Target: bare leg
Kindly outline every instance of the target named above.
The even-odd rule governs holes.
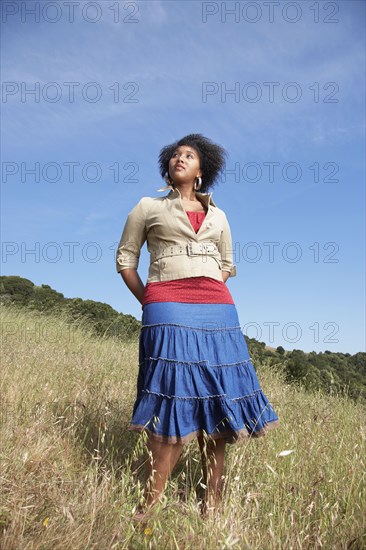
[[[222,492],[222,476],[224,464],[226,442],[222,439],[214,440],[210,439],[206,442],[203,436],[199,436],[198,438],[201,454],[203,477],[203,482],[207,489],[205,491],[205,501],[203,511],[205,515],[209,509],[216,510],[221,500]]]
[[[149,435],[147,444],[149,455],[146,466],[146,477],[145,500],[147,509],[156,503],[160,496],[164,491],[166,483],[172,472],[181,454],[184,444],[180,443],[170,444],[163,443],[155,440]]]

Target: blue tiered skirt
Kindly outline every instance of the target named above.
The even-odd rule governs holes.
[[[186,442],[200,434],[205,433],[214,439],[223,438],[230,444],[243,437],[264,435],[268,429],[278,425],[278,417],[260,387],[239,322],[236,307],[232,304],[206,304],[171,302],[155,302],[144,305],[139,344],[139,371],[137,385],[137,396],[129,429],[138,431],[147,430],[155,438],[166,443]]]

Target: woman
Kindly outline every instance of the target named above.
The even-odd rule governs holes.
[[[225,446],[244,437],[264,435],[268,428],[278,425],[278,418],[259,385],[240,326],[234,302],[225,282],[237,273],[232,261],[231,232],[225,213],[217,207],[207,190],[213,186],[224,165],[226,150],[200,134],[191,134],[161,149],[159,159],[160,172],[169,186],[158,191],[170,190],[166,196],[157,198],[143,197],[128,215],[117,252],[116,266],[127,286],[143,307],[139,347],[139,372],[137,384],[137,396],[129,429],[147,432],[151,460],[147,467],[146,506],[151,507],[162,494],[167,480],[177,462],[185,442],[197,437],[201,452],[204,481],[206,486],[205,509],[216,507],[220,499]],[[140,250],[146,240],[150,255],[150,266],[146,287],[137,273]]]

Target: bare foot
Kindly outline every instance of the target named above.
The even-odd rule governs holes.
[[[201,517],[205,520],[216,517],[219,513],[220,507],[220,503],[212,504],[208,504],[207,502],[203,501],[200,505],[200,509]]]
[[[141,524],[141,526],[146,526],[148,521],[154,518],[158,510],[157,511],[156,503],[153,503],[155,504],[149,506],[144,509],[140,508],[139,507],[134,515],[133,514],[132,521],[137,524]]]
[[[148,520],[151,516],[147,513],[141,512],[136,512],[132,518],[132,522],[133,521],[137,523],[141,523]]]
[[[148,512],[137,511],[133,516],[132,518],[132,522],[136,525],[137,528],[142,530],[147,528],[152,515]]]

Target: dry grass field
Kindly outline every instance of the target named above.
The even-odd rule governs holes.
[[[284,383],[281,373],[264,365],[255,365],[262,385],[280,418],[281,426],[266,437],[227,447],[224,501],[221,514],[203,521],[198,510],[200,475],[199,455],[196,441],[187,445],[181,460],[167,488],[165,500],[147,526],[137,527],[131,520],[142,494],[143,482],[144,438],[126,430],[135,396],[138,358],[137,342],[124,344],[116,339],[93,338],[86,325],[70,326],[62,317],[50,317],[3,307],[2,312],[1,439],[1,487],[0,518],[1,548],[8,550],[33,549],[172,549],[345,549],[360,550],[366,548],[365,409],[345,398],[309,393]]]

